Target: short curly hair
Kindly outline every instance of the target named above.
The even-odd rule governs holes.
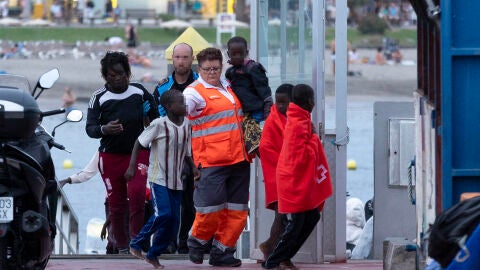
[[[248,49],[248,47],[246,39],[240,36],[236,36],[231,38],[230,38],[227,43],[227,48],[229,49],[231,45],[232,44],[237,43],[241,44],[246,48],[244,49]]]
[[[222,53],[219,49],[211,47],[209,47],[199,52],[196,56],[198,63],[199,67],[200,66],[204,63],[202,62],[208,61],[219,60],[222,65],[223,61],[223,57]]]
[[[105,55],[100,61],[101,65],[101,73],[103,78],[107,78],[108,70],[112,68],[113,68],[113,66],[117,64],[121,64],[126,73],[129,78],[131,77],[131,70],[128,57],[124,52],[116,51],[108,51]]]
[[[290,99],[288,100],[292,100],[292,93],[294,86],[294,85],[288,83],[284,83],[277,88],[275,92],[277,94],[285,94]]]
[[[172,101],[174,97],[178,95],[183,96],[182,92],[176,89],[171,89],[166,91],[161,95],[160,100],[160,105],[168,111],[168,107],[167,105],[171,104]]]
[[[298,84],[293,87],[292,92],[292,102],[301,107],[304,108],[308,107],[311,101],[314,100],[314,91],[312,87],[306,84]]]

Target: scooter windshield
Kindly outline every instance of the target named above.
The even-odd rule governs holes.
[[[30,85],[28,79],[22,76],[9,74],[0,74],[0,89],[4,88],[11,89],[18,89],[30,93]]]

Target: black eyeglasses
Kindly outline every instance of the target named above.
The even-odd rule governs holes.
[[[209,73],[210,72],[216,73],[220,71],[221,69],[221,67],[211,67],[205,68],[201,67],[199,68],[205,72]]]

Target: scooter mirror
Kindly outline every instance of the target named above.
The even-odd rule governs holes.
[[[43,89],[47,89],[51,88],[56,81],[59,77],[60,76],[59,71],[57,68],[55,68],[45,73],[40,77],[39,82],[39,86]]]
[[[80,110],[78,110],[74,109],[69,112],[66,117],[68,121],[73,122],[78,122],[82,120],[83,118],[83,112]]]

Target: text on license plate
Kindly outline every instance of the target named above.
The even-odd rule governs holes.
[[[13,197],[0,197],[0,223],[5,223],[9,222],[13,220],[13,212],[14,204]]]

